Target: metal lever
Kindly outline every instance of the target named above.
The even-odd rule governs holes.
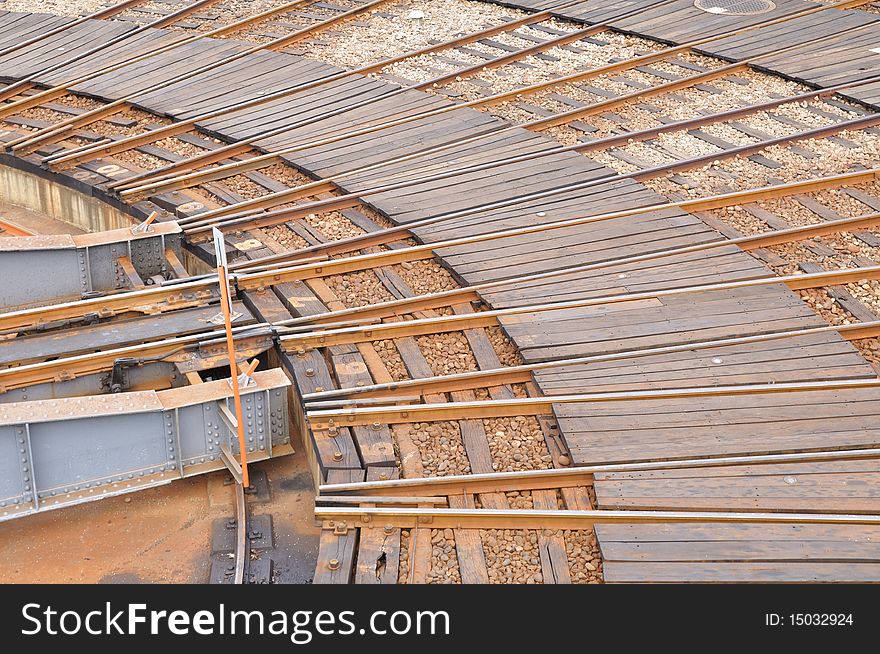
[[[158,217],[158,212],[152,212],[144,221],[136,225],[133,225],[130,229],[131,233],[135,235],[148,233],[152,231],[152,224]]]

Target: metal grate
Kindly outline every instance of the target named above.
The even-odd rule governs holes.
[[[714,14],[729,15],[753,15],[762,14],[773,10],[776,6],[772,0],[694,0],[694,6],[703,11]]]

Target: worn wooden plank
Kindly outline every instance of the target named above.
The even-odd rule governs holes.
[[[358,537],[357,530],[349,530],[345,535],[338,535],[329,530],[323,530],[320,537],[317,563],[313,584],[346,584],[351,582],[354,561],[355,545]]]
[[[489,579],[485,556],[479,530],[469,529],[455,529],[454,533],[461,580],[463,584],[489,584]],[[474,508],[473,496],[450,496],[448,500],[450,508]]]
[[[357,445],[362,463],[366,466],[393,466],[395,462],[394,446],[392,441],[390,428],[386,425],[352,427],[354,439]],[[368,371],[366,363],[360,353],[348,353],[346,354],[333,354],[331,358],[336,376],[341,387],[348,388],[372,384],[373,380]]]
[[[571,577],[567,557],[565,543],[561,534],[542,530],[538,534],[538,544],[544,584],[571,584]],[[558,505],[555,490],[533,490],[532,495],[534,509],[547,510],[558,510]]]
[[[400,547],[400,529],[391,529],[390,532],[381,527],[359,529],[360,535],[357,550],[357,561],[354,573],[354,583],[361,584],[394,584],[398,582]]]
[[[734,510],[769,511],[781,510],[801,512],[821,511],[851,513],[870,512],[876,508],[880,491],[880,461],[865,461],[809,463],[769,466],[739,466],[645,473],[605,473],[595,476],[595,488],[600,509],[620,508],[653,510],[692,509],[727,511]]]

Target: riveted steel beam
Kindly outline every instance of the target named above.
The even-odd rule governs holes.
[[[179,255],[181,251],[181,228],[175,223],[152,224],[147,232],[122,229],[82,235],[43,235],[0,238],[0,278],[4,282],[0,287],[0,307],[11,308],[82,298],[94,293],[111,292],[132,287],[135,279],[140,283],[168,273],[170,267],[166,260],[166,248]]]
[[[221,444],[234,454],[239,452],[238,440],[221,419],[222,406],[228,407],[233,393],[228,379],[160,391],[149,391],[7,404],[0,407],[0,521],[117,495],[224,468],[221,456]],[[280,368],[252,374],[253,383],[241,389],[248,456],[254,461],[291,453],[287,403],[289,380]]]

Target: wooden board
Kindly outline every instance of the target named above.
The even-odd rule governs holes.
[[[836,512],[845,513],[870,513],[876,510],[880,496],[880,459],[759,466],[741,466],[625,473],[602,473],[595,476],[595,491],[600,509],[663,510]]]
[[[705,583],[880,582],[880,554],[876,546],[880,533],[879,527],[802,525],[725,525],[709,523],[696,525],[597,525],[596,531],[604,561],[605,583]]]
[[[876,419],[880,406],[880,392],[874,389],[849,389],[837,391],[808,391],[695,398],[615,401],[558,405],[555,410],[560,427],[575,463],[582,465],[722,456],[799,452],[817,450],[875,447],[880,443],[880,424]]]

